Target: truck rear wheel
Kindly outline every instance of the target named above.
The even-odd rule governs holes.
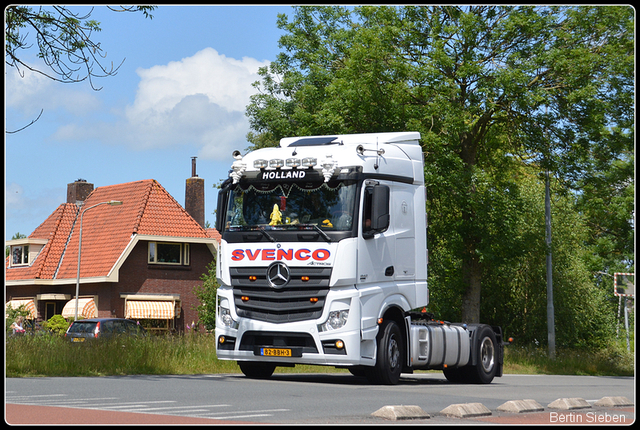
[[[466,368],[469,379],[469,382],[475,383],[488,384],[494,379],[498,369],[498,348],[494,331],[490,326],[484,326],[479,329],[477,338],[479,341],[475,346],[477,349],[477,362],[475,366],[470,366]]]
[[[268,363],[254,362],[239,361],[238,364],[241,370],[244,375],[250,378],[258,379],[262,379],[269,378],[273,373],[276,367],[276,365]]]
[[[395,321],[389,320],[385,320],[381,326],[377,338],[378,343],[377,348],[376,363],[374,367],[366,369],[366,376],[369,381],[376,384],[393,385],[398,384],[403,365],[404,347],[404,343],[401,330]]]
[[[443,373],[446,378],[449,382],[458,383],[465,382],[466,377],[467,379],[466,372],[467,368],[463,367],[459,368],[447,368],[443,369]]]

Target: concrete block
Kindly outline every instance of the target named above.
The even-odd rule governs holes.
[[[389,405],[381,408],[370,415],[390,420],[399,420],[422,419],[430,418],[429,414],[425,413],[419,406],[411,405]]]
[[[466,404],[454,404],[449,406],[441,411],[439,412],[444,415],[462,418],[476,417],[483,416],[488,416],[492,414],[490,410],[487,407],[480,403],[468,403]]]
[[[553,409],[570,410],[577,409],[591,408],[591,405],[585,400],[581,398],[561,398],[554,401],[547,406]]]
[[[626,407],[633,406],[633,403],[627,398],[623,396],[613,396],[611,397],[604,397],[600,399],[594,403],[595,406],[614,407]]]
[[[544,410],[543,406],[534,400],[530,399],[525,399],[521,400],[513,400],[506,402],[499,406],[498,406],[497,410],[504,412],[517,413],[521,413],[538,412]]]

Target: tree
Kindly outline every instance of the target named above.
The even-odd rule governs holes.
[[[633,143],[633,9],[629,7],[544,7],[524,6],[377,7],[348,8],[334,7],[298,7],[291,22],[281,15],[277,25],[287,33],[279,40],[284,52],[267,68],[261,70],[262,81],[255,85],[260,90],[246,110],[253,130],[248,137],[255,147],[274,145],[280,138],[289,135],[411,130],[420,131],[425,155],[431,242],[448,248],[442,252],[460,263],[451,288],[462,296],[461,319],[466,322],[480,321],[482,283],[500,258],[493,250],[497,240],[512,243],[515,221],[522,216],[517,192],[519,166],[525,165],[555,173],[566,190],[576,190],[594,170],[587,160],[592,152],[623,154]],[[504,210],[502,219],[492,206],[496,204]],[[615,162],[602,158],[603,167]]]
[[[198,313],[199,320],[198,323],[202,323],[206,330],[210,331],[215,329],[215,322],[217,302],[217,292],[216,263],[214,259],[207,267],[207,273],[203,274],[200,278],[203,282],[202,284],[194,288],[194,293],[200,302],[196,309]]]
[[[88,79],[93,90],[101,90],[94,85],[93,78],[111,76],[115,75],[124,60],[117,66],[103,64],[103,59],[107,57],[100,42],[94,39],[94,33],[101,31],[100,23],[90,18],[93,8],[86,14],[76,13],[66,6],[53,5],[49,7],[9,6],[5,9],[5,63],[10,67],[14,67],[21,75],[25,69],[41,74],[55,81],[66,83],[80,82]],[[33,32],[38,52],[37,57],[44,63],[41,67],[28,64],[22,58],[22,52],[33,48],[33,42],[29,32]],[[111,10],[118,12],[141,12],[148,18],[152,18],[151,12],[156,6],[122,6],[118,8],[107,6]],[[27,126],[32,124],[39,119],[39,116]]]

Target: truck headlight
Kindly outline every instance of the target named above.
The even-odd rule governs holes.
[[[319,331],[323,332],[327,331],[336,330],[342,328],[347,323],[349,312],[349,310],[342,310],[340,311],[331,311],[328,318],[326,322],[318,326]]]
[[[217,321],[219,322],[221,326],[233,328],[237,328],[238,324],[232,317],[229,309],[225,308],[221,306],[219,309]]]

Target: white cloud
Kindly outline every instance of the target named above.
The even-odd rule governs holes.
[[[244,150],[248,145],[245,138],[250,126],[244,110],[255,92],[252,83],[260,79],[258,69],[270,63],[245,57],[239,60],[220,54],[213,48],[206,48],[189,57],[163,65],[137,70],[140,80],[133,103],[102,112],[94,110],[97,104],[96,96],[84,90],[73,90],[66,86],[50,82],[34,73],[25,74],[25,79],[12,81],[11,91],[7,96],[7,105],[23,109],[27,106],[42,108],[63,108],[71,112],[90,113],[102,115],[73,115],[53,133],[53,138],[60,141],[80,141],[95,140],[114,145],[125,145],[133,150],[154,150],[162,148],[186,146],[197,150],[199,157],[212,160],[228,159],[234,149]]]
[[[146,149],[179,145],[194,145],[200,149],[200,157],[211,159],[228,158],[233,149],[244,149],[247,145],[245,137],[249,130],[248,121],[244,114],[250,96],[255,91],[251,84],[259,79],[257,72],[259,67],[269,64],[245,57],[241,61],[220,54],[212,48],[206,48],[193,56],[177,61],[136,71],[141,78],[134,103],[126,107],[119,136],[126,136],[127,144],[139,149]]]
[[[207,48],[190,57],[185,58],[178,62],[172,62],[164,66],[155,66],[149,69],[138,69],[137,73],[142,78],[134,104],[128,111],[129,115],[135,116],[151,110],[160,112],[167,111],[177,104],[185,96],[197,94],[205,94],[211,102],[219,105],[230,111],[243,111],[253,90],[251,83],[258,79],[257,72],[258,68],[267,64],[245,56],[241,61],[220,54],[212,48]]]
[[[7,68],[6,72],[5,97],[6,107],[15,109],[26,116],[32,116],[42,109],[46,113],[62,109],[76,116],[80,116],[96,110],[100,106],[100,102],[96,94],[92,94],[92,90],[80,86],[72,88],[68,85],[56,82],[38,73],[23,68],[20,73],[14,68]]]

